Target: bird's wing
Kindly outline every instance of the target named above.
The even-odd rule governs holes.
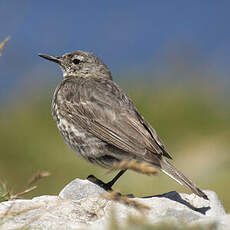
[[[147,153],[152,153],[159,156],[162,155],[171,158],[155,131],[150,125],[138,112],[130,99],[112,80],[95,78],[80,80],[76,78],[70,78],[62,81],[62,87],[59,88],[58,96],[62,97],[62,101],[61,105],[71,121],[80,125],[99,138],[108,143],[117,147],[118,148],[136,155],[143,156]]]

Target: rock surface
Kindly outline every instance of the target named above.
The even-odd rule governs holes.
[[[125,205],[118,201],[110,200],[103,198],[103,194],[107,193],[99,186],[87,180],[76,179],[70,183],[60,192],[59,196],[44,196],[36,197],[31,200],[17,200],[4,202],[0,203],[0,229],[9,230],[28,227],[32,229],[49,229],[61,230],[66,229],[70,230],[83,229],[95,229],[102,230],[107,229],[110,224],[110,218],[111,212],[115,213],[116,218],[122,227],[126,222],[128,217],[133,216],[142,218],[145,222],[153,224],[166,223],[172,223],[179,226],[181,223],[189,225],[208,225],[213,224],[214,228],[220,230],[230,229],[230,215],[227,215],[222,205],[215,192],[206,190],[205,192],[209,198],[209,202],[193,194],[179,194],[176,192],[171,192],[156,196],[139,198],[130,198],[130,200],[146,205],[150,209],[137,209],[129,205]]]

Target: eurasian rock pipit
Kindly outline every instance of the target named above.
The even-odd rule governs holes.
[[[132,101],[126,94],[112,79],[111,73],[108,67],[97,57],[91,53],[80,51],[68,53],[58,57],[39,54],[39,56],[56,63],[62,68],[64,78],[56,89],[53,97],[52,106],[52,114],[57,123],[58,128],[67,145],[79,156],[94,164],[107,168],[111,168],[114,163],[118,163],[124,160],[130,160],[134,159],[140,162],[145,162],[159,169],[174,179],[181,184],[186,186],[199,196],[208,199],[206,195],[189,179],[173,166],[166,158],[172,159],[156,132],[137,110]],[[109,190],[116,181],[126,170],[121,170],[115,178],[106,184],[103,186]]]

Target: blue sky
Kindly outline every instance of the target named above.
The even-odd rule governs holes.
[[[55,55],[60,55],[66,52],[77,50],[91,51],[100,57],[111,69],[115,76],[124,73],[147,73],[156,70],[167,68],[171,62],[173,63],[174,55],[183,57],[183,51],[189,51],[188,58],[193,61],[193,65],[206,71],[217,73],[220,79],[215,80],[230,84],[228,80],[230,69],[230,16],[229,12],[230,6],[230,1],[206,1],[182,1],[177,0],[155,1],[151,0],[141,1],[124,1],[118,0],[114,1],[102,0],[98,1],[86,0],[48,1],[42,0],[38,1],[32,0],[0,0],[0,41],[9,35],[11,39],[5,48],[0,59],[1,78],[0,91],[1,102],[12,94],[12,90],[22,90],[25,84],[36,84],[38,77],[43,85],[53,77],[61,74],[57,67],[37,57],[37,53],[45,53]],[[56,81],[61,80],[57,76]]]

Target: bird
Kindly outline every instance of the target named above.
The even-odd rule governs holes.
[[[130,161],[134,159],[139,162],[143,162],[153,166],[169,176],[180,184],[185,186],[198,196],[208,200],[207,195],[200,189],[196,185],[174,166],[169,162],[172,158],[162,141],[152,126],[144,118],[139,112],[131,99],[113,80],[110,69],[95,55],[89,52],[77,50],[60,56],[54,56],[43,54],[38,54],[39,56],[59,65],[63,73],[63,79],[56,89],[53,96],[52,103],[52,115],[57,124],[58,129],[67,145],[74,151],[77,156],[81,157],[91,163],[108,169],[112,167],[114,163],[121,163],[123,160]],[[127,169],[122,169],[112,180],[104,184],[105,190],[110,190],[114,184]]]

